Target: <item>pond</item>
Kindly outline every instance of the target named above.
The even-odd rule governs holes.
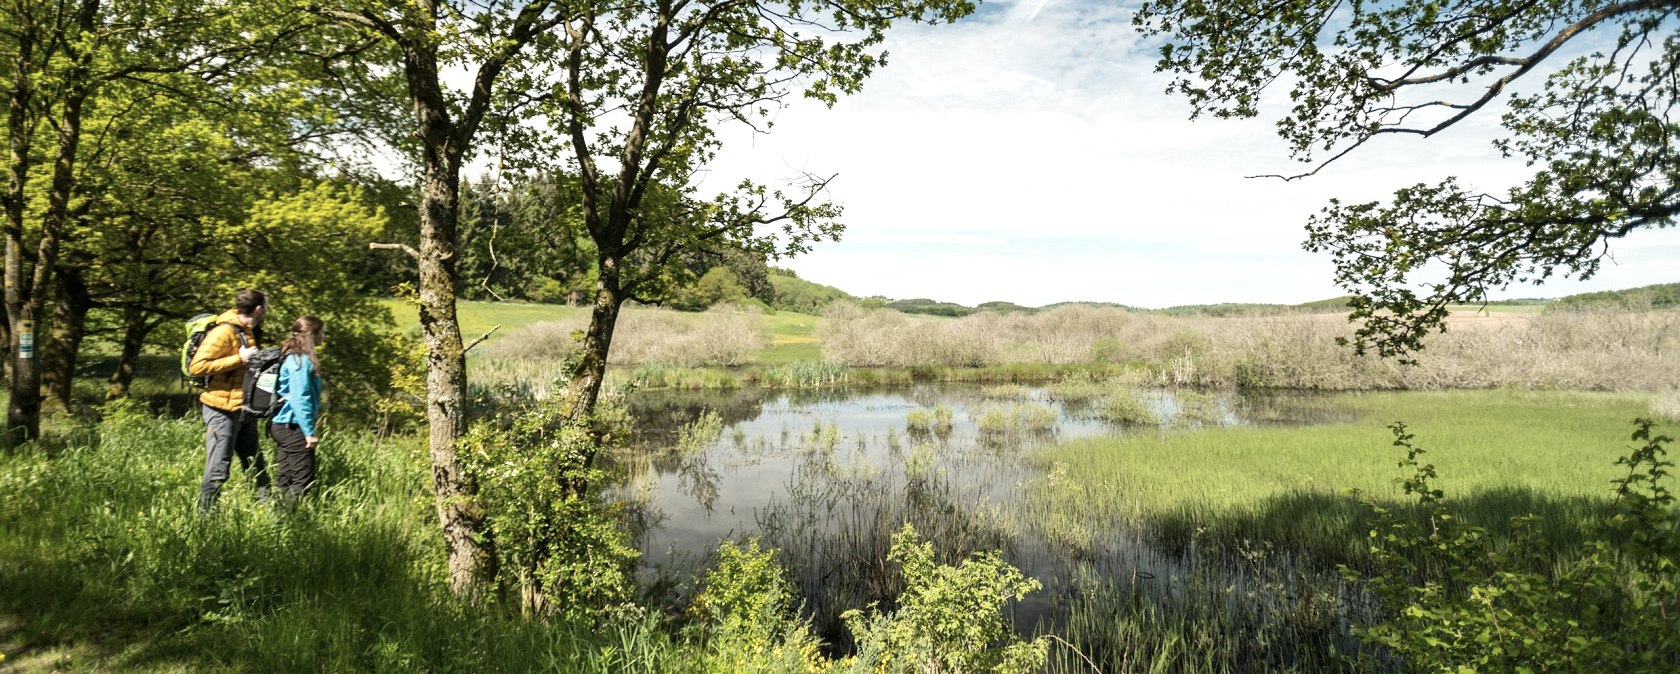
[[[1049,387],[931,384],[898,389],[777,391],[753,389],[703,392],[638,392],[626,400],[638,428],[631,448],[613,457],[623,478],[617,494],[630,504],[645,580],[657,585],[698,574],[720,541],[756,535],[781,551],[781,562],[792,569],[820,633],[839,640],[837,613],[896,596],[900,584],[885,561],[892,534],[908,521],[948,559],[992,549],[1045,586],[1015,609],[1014,620],[1023,632],[1065,621],[1068,601],[1099,584],[1127,583],[1153,593],[1172,594],[1173,580],[1207,565],[1194,554],[1166,554],[1135,527],[1061,523],[1030,493],[1032,485],[1057,478],[1032,455],[1047,444],[1088,436],[1167,432],[1244,425],[1306,425],[1352,421],[1354,414],[1319,396],[1137,389],[1126,393],[1127,404],[1114,405],[1115,394]]]

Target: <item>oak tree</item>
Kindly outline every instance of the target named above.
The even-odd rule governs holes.
[[[1665,0],[1405,0],[1385,4],[1333,0],[1151,0],[1139,9],[1133,21],[1146,37],[1160,40],[1158,68],[1175,76],[1168,90],[1187,97],[1198,116],[1249,117],[1259,115],[1266,91],[1286,88],[1291,106],[1276,126],[1294,158],[1310,166],[1288,180],[1308,176],[1382,136],[1432,137],[1473,117],[1502,110],[1503,135],[1493,142],[1504,157],[1534,167],[1530,178],[1501,192],[1478,190],[1452,177],[1398,189],[1387,203],[1331,203],[1309,222],[1306,249],[1332,253],[1337,283],[1354,293],[1352,320],[1364,320],[1353,341],[1357,349],[1411,361],[1429,333],[1444,329],[1448,304],[1485,302],[1490,290],[1560,275],[1588,278],[1596,272],[1612,241],[1638,231],[1672,226],[1680,205],[1680,175],[1675,108],[1680,92],[1680,32],[1674,19],[1680,4]]]
[[[481,151],[481,130],[501,116],[516,116],[518,94],[534,86],[526,76],[541,69],[527,61],[541,61],[537,44],[547,39],[562,21],[575,15],[567,5],[549,0],[480,0],[455,3],[435,0],[394,3],[363,0],[304,3],[304,10],[355,30],[375,43],[364,55],[378,65],[355,68],[363,72],[387,69],[399,75],[403,87],[393,90],[374,82],[351,82],[352,89],[370,84],[358,98],[377,102],[392,110],[408,110],[409,118],[392,126],[386,140],[411,152],[419,167],[419,246],[392,245],[408,252],[418,268],[419,321],[426,354],[426,414],[437,512],[444,533],[451,587],[459,596],[479,596],[485,580],[493,576],[493,553],[480,533],[483,513],[474,501],[475,488],[460,466],[457,444],[466,426],[466,369],[456,305],[460,289],[458,261],[461,170],[466,161]],[[451,87],[445,76],[457,70],[466,74],[466,90]],[[501,106],[512,97],[516,105]]]
[[[561,73],[551,90],[533,92],[553,120],[556,140],[567,144],[567,173],[578,176],[579,213],[597,252],[591,319],[567,393],[566,405],[573,422],[587,421],[597,402],[618,315],[625,301],[655,297],[671,289],[672,269],[684,255],[700,249],[733,248],[770,256],[801,254],[817,241],[839,237],[838,207],[820,199],[830,178],[808,174],[779,189],[745,180],[730,191],[709,196],[698,193],[696,176],[720,149],[719,128],[732,122],[766,130],[773,111],[798,94],[832,105],[840,95],[854,93],[887,56],[880,46],[889,28],[898,21],[947,22],[967,15],[974,7],[968,0],[804,0],[776,3],[753,0],[634,0],[610,3],[593,2],[565,23]]]

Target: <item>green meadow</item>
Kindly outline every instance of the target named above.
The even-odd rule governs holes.
[[[1496,390],[1333,394],[1299,404],[1352,412],[1358,418],[1342,423],[1289,427],[1258,426],[1146,432],[1072,441],[1041,452],[1034,458],[1059,479],[1042,481],[1031,500],[1044,520],[1068,516],[1084,521],[1127,521],[1147,523],[1164,537],[1181,542],[1197,534],[1234,544],[1245,539],[1261,540],[1313,554],[1331,562],[1355,561],[1362,556],[1366,514],[1353,490],[1384,504],[1401,503],[1398,479],[1409,476],[1395,465],[1404,453],[1394,446],[1390,425],[1404,421],[1440,475],[1438,483],[1448,502],[1464,506],[1463,515],[1483,526],[1503,530],[1512,517],[1530,513],[1543,514],[1550,538],[1560,544],[1578,543],[1583,529],[1602,516],[1613,498],[1612,480],[1627,473],[1614,462],[1627,453],[1632,418],[1650,415],[1649,395]]]

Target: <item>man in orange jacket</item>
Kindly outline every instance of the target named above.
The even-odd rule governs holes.
[[[218,499],[222,485],[228,479],[232,455],[237,454],[244,470],[255,471],[258,498],[265,501],[268,497],[269,477],[264,456],[258,444],[258,421],[241,411],[246,363],[258,350],[259,328],[268,310],[266,295],[260,291],[247,289],[237,293],[235,307],[217,317],[215,325],[207,332],[189,364],[189,373],[196,377],[209,377],[205,391],[199,396],[202,417],[206,425],[206,466],[202,477],[198,504],[200,511],[209,511]]]

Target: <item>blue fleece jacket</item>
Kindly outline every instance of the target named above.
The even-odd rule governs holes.
[[[281,407],[273,418],[273,423],[289,423],[298,425],[305,436],[315,436],[320,404],[321,380],[309,358],[301,354],[287,355],[281,366],[278,385],[278,393],[285,398]]]

